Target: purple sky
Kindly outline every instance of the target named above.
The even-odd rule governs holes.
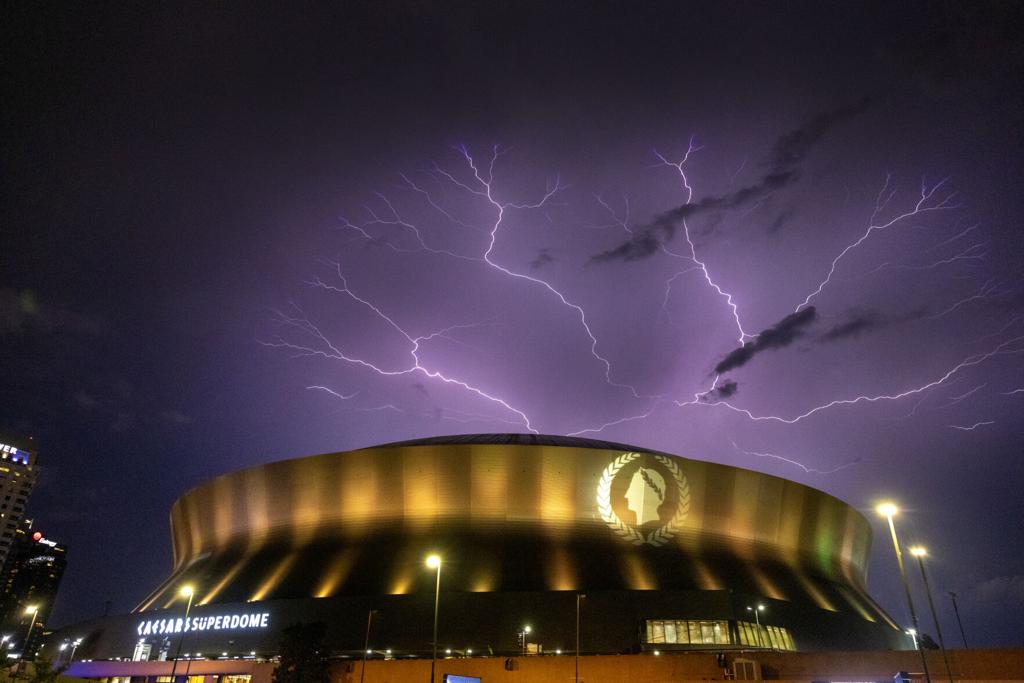
[[[278,459],[445,433],[523,431],[594,436],[777,474],[833,493],[867,513],[884,497],[900,502],[903,538],[926,544],[947,642],[960,642],[945,591],[957,590],[971,645],[1017,644],[1024,629],[1021,409],[1024,404],[1024,299],[1021,288],[1021,11],[1009,5],[920,4],[874,11],[862,6],[601,4],[585,11],[534,4],[492,8],[400,4],[235,12],[199,4],[170,8],[16,8],[3,24],[8,103],[4,108],[0,322],[3,429],[36,435],[44,476],[28,507],[48,536],[70,544],[70,563],[53,623],[131,608],[169,569],[168,507],[187,488],[224,471]],[[908,622],[890,544],[878,523],[868,586],[895,618]]]

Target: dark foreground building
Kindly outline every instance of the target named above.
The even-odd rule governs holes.
[[[56,641],[83,639],[75,659],[171,659],[180,647],[183,661],[224,659],[273,657],[283,628],[294,623],[324,622],[332,654],[360,656],[371,611],[370,646],[390,657],[429,656],[437,574],[423,562],[433,552],[441,557],[439,649],[457,654],[509,654],[523,652],[522,631],[529,651],[573,651],[579,605],[580,650],[595,653],[685,649],[868,650],[909,648],[900,629],[867,594],[863,580],[872,532],[864,516],[840,500],[800,484],[751,471],[606,442],[534,435],[472,435],[427,439],[279,462],[224,475],[186,493],[171,509],[174,570],[132,613],[80,624],[55,634]],[[186,620],[187,599],[179,593],[185,585],[194,587],[194,600]],[[123,662],[115,667],[126,677],[142,663]],[[76,664],[74,675],[90,675]]]
[[[22,519],[15,531],[6,559],[0,572],[0,630],[5,635],[4,649],[16,653],[25,653],[29,656],[36,651],[52,610],[67,563],[67,547],[45,537],[42,532],[34,528],[32,519]]]

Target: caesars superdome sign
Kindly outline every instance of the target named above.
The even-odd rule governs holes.
[[[635,545],[661,546],[671,539],[680,528],[688,513],[690,504],[690,488],[685,476],[674,459],[662,455],[627,452],[617,457],[607,465],[598,484],[596,495],[597,507],[604,522],[620,537]]]
[[[179,618],[172,618],[139,621],[137,632],[140,636],[179,633],[191,631],[253,629],[266,629],[269,625],[270,613],[251,613],[195,617],[187,619]]]

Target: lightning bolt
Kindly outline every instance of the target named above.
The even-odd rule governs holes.
[[[737,451],[746,455],[777,460],[796,466],[806,473],[817,474],[831,474],[851,467],[859,463],[860,459],[855,460],[827,470],[823,470],[809,467],[793,459],[782,456],[774,453],[751,451],[740,448],[735,441],[730,440],[731,444]]]
[[[640,393],[635,386],[619,382],[612,378],[612,365],[609,359],[598,353],[598,340],[591,328],[584,309],[546,280],[513,270],[498,263],[493,256],[500,231],[509,210],[538,209],[544,206],[562,187],[557,177],[553,183],[549,181],[546,191],[539,201],[531,204],[519,204],[500,201],[494,197],[494,166],[503,151],[497,146],[492,147],[492,154],[485,173],[477,163],[465,145],[457,148],[474,176],[475,187],[463,182],[447,171],[437,166],[435,170],[460,188],[485,199],[494,209],[496,216],[489,232],[489,243],[481,258],[487,265],[509,277],[531,283],[544,289],[558,299],[562,305],[575,311],[581,326],[590,341],[590,354],[604,366],[605,380],[609,385],[629,390],[635,398],[653,398]]]
[[[863,395],[848,399],[838,399],[814,407],[801,414],[791,418],[772,415],[757,415],[746,409],[739,408],[726,401],[703,402],[698,400],[683,403],[675,402],[679,406],[702,405],[712,407],[720,406],[744,415],[753,421],[769,421],[787,424],[795,424],[825,410],[838,406],[899,400],[908,396],[920,394],[945,383],[964,369],[978,365],[994,357],[1001,355],[1024,353],[1024,349],[1005,350],[1007,346],[1024,341],[1024,335],[1006,341],[986,353],[974,355],[962,361],[938,378],[923,385],[894,394]]]
[[[999,292],[994,284],[994,277],[982,285],[974,295],[959,300],[941,312],[927,317],[926,319],[936,319],[944,316],[973,301],[998,296],[1005,292]]]
[[[737,305],[734,301],[732,295],[726,291],[714,281],[705,262],[698,258],[695,246],[690,233],[687,221],[684,217],[681,221],[684,236],[690,251],[688,258],[694,262],[702,272],[706,283],[724,300],[731,311],[739,335],[737,341],[742,345],[746,340],[755,336],[744,332]],[[683,190],[686,195],[684,205],[692,204],[693,194],[693,189],[686,174],[685,165],[689,159],[690,155],[700,150],[700,146],[695,146],[691,135],[687,150],[682,159],[676,162],[670,161],[657,150],[652,151],[661,164],[673,168],[677,171],[681,181]],[[683,259],[682,255],[669,251],[663,244],[661,250],[670,255]]]
[[[948,427],[954,429],[962,431],[975,431],[978,427],[985,426],[995,424],[995,421],[982,421],[969,426],[952,425],[948,425]]]
[[[988,245],[988,242],[981,242],[973,245],[965,249],[959,253],[951,257],[926,264],[913,265],[903,264],[896,264],[888,262],[884,263],[869,271],[865,275],[870,275],[885,269],[920,270],[931,270],[960,261],[981,261],[987,258],[988,252],[979,252],[978,250],[983,248]]]
[[[312,287],[343,295],[367,308],[396,331],[409,343],[412,362],[407,366],[396,369],[386,369],[362,358],[346,354],[328,339],[321,329],[300,311],[298,316],[290,316],[282,312],[277,312],[277,322],[312,338],[316,345],[312,346],[288,341],[282,338],[275,341],[259,342],[266,346],[296,351],[300,355],[318,356],[360,366],[385,377],[408,375],[417,373],[449,385],[457,386],[468,392],[488,401],[499,405],[518,416],[525,427],[533,433],[538,433],[525,412],[511,405],[507,401],[463,380],[424,366],[419,356],[421,344],[441,334],[465,325],[450,326],[439,331],[415,337],[410,334],[380,308],[351,290],[339,264],[335,263],[339,285],[328,283],[317,277],[308,283]]]
[[[940,410],[957,404],[976,393],[985,387],[989,383],[985,383],[971,389],[963,394],[950,398],[949,402],[939,407]]]
[[[827,275],[793,312],[798,312],[809,304],[811,300],[821,293],[829,283],[840,261],[851,251],[863,244],[874,232],[888,229],[912,217],[931,212],[953,209],[959,206],[951,203],[956,193],[949,193],[933,202],[933,198],[949,179],[944,179],[929,187],[922,181],[920,197],[912,209],[897,215],[884,222],[876,223],[879,214],[884,211],[890,200],[895,196],[896,190],[888,190],[891,179],[891,173],[887,178],[876,199],[876,205],[867,228],[859,238],[845,247],[833,260]]]

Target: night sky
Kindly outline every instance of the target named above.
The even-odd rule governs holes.
[[[134,606],[170,570],[169,508],[186,489],[222,472],[275,460],[439,434],[528,431],[596,437],[764,471],[824,489],[864,511],[876,529],[868,588],[895,618],[909,625],[891,545],[872,507],[885,497],[901,504],[898,527],[905,540],[924,542],[947,643],[960,643],[946,591],[957,590],[970,645],[1021,645],[1024,637],[1024,409],[1024,354],[1021,5],[1006,3],[899,3],[899,7],[827,3],[407,3],[293,5],[5,3],[0,37],[3,80],[0,279],[0,429],[34,436],[44,476],[27,506],[39,529],[70,547],[69,564],[51,626]],[[910,568],[924,631],[933,632],[915,566]]]

